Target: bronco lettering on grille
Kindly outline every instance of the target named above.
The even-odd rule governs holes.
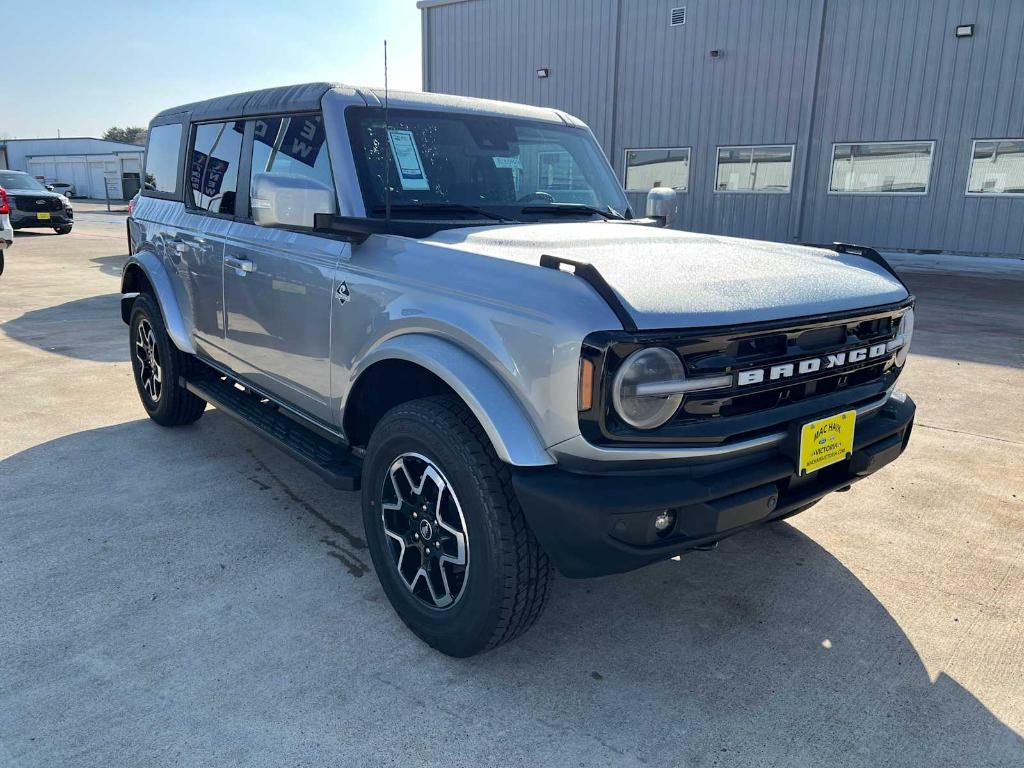
[[[883,342],[866,347],[825,355],[821,357],[809,358],[798,361],[780,364],[765,368],[750,369],[738,372],[736,378],[736,386],[744,386],[773,381],[783,380],[824,370],[830,370],[882,357],[892,350]]]

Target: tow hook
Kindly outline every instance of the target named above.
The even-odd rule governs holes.
[[[692,549],[695,551],[712,551],[717,549],[719,544],[718,540],[713,542],[693,547]]]

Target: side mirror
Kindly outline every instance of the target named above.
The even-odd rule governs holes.
[[[314,179],[298,174],[276,173],[255,173],[252,178],[250,204],[256,225],[269,227],[280,226],[314,228],[314,216],[321,213],[332,215],[336,213],[336,197],[333,189]]]
[[[54,190],[54,186],[50,184],[45,184],[45,187],[47,190],[52,192]]]
[[[646,203],[646,216],[660,221],[660,226],[667,227],[675,212],[677,197],[675,190],[669,187],[654,187],[648,193]]]

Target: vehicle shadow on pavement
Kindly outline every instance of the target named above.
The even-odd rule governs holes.
[[[102,362],[128,361],[127,329],[120,321],[119,292],[80,299],[58,305],[29,311],[13,319],[0,324],[0,330],[12,339],[46,351],[78,359]]]
[[[726,765],[1019,765],[1024,756],[1024,740],[953,679],[940,672],[934,681],[896,620],[855,575],[823,548],[788,523],[777,523],[725,540],[715,552],[697,552],[632,573],[588,582],[561,580],[541,627],[521,645],[496,651],[517,668],[519,697],[537,696],[537,706],[563,688],[575,688],[562,727],[586,729],[593,723],[614,723],[613,733],[604,725],[603,739],[654,764],[682,749],[678,764],[704,765],[715,754]],[[496,662],[487,657],[473,660],[474,674],[489,675]],[[578,671],[574,682],[566,679],[566,667]]]
[[[587,581],[557,580],[548,610],[530,632],[498,650],[464,661],[442,657],[414,638],[392,612],[368,564],[357,495],[339,493],[212,408],[195,426],[166,431],[144,419],[58,438],[0,461],[0,549],[6,607],[0,658],[0,728],[8,750],[27,764],[61,764],[59,757],[87,754],[98,764],[211,764],[218,753],[286,765],[311,736],[349,764],[381,764],[405,754],[386,713],[410,722],[455,721],[475,738],[459,745],[477,759],[436,756],[439,764],[481,764],[479,748],[506,755],[503,765],[693,765],[852,766],[1021,765],[1024,741],[961,685],[940,672],[934,681],[900,625],[859,579],[827,551],[785,522],[725,540],[716,552],[690,554],[633,573]]]
[[[118,255],[99,257],[90,259],[90,262],[97,265],[102,274],[120,277],[125,263],[129,257],[127,253]]]

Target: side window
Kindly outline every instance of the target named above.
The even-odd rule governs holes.
[[[261,118],[254,120],[251,175],[254,181],[262,174],[299,175],[315,181],[333,194],[335,187],[325,135],[322,116],[318,114],[304,114],[285,117]]]
[[[194,127],[190,168],[190,190],[194,206],[204,211],[234,216],[238,170],[244,126],[242,120],[229,122],[201,124]]]
[[[153,127],[149,132],[145,166],[145,189],[170,194],[175,193],[178,187],[178,176],[180,167],[179,156],[182,132],[182,124],[169,124]]]

